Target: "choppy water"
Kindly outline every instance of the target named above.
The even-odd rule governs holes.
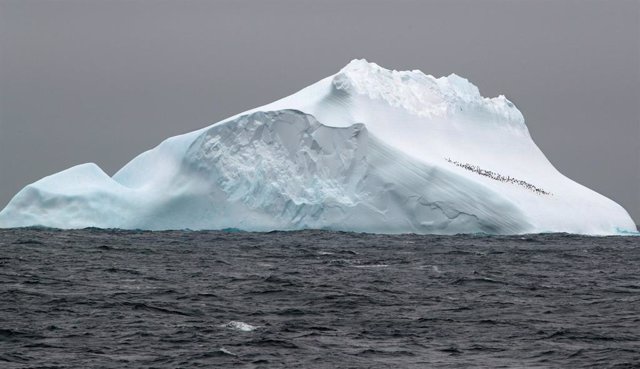
[[[595,238],[563,235],[539,235],[523,237],[423,236],[385,236],[314,231],[269,233],[76,231],[28,230],[0,230],[0,368],[70,367],[85,368],[137,367],[346,368],[502,367],[561,368],[586,367],[638,367],[640,363],[640,237]]]

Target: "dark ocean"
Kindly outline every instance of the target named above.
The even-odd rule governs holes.
[[[559,234],[504,237],[488,236],[458,236],[380,235],[316,231],[257,233],[229,232],[145,232],[141,231],[16,229],[0,231],[0,368],[418,368],[640,368],[640,237],[587,237]]]

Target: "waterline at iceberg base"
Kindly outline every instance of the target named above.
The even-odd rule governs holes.
[[[169,138],[155,148],[137,156],[111,178],[95,164],[82,164],[44,178],[23,188],[0,213],[0,227],[42,226],[59,228],[186,229],[218,229],[233,228],[251,231],[290,230],[311,228],[382,233],[477,233],[506,234],[556,232],[603,235],[637,231],[627,211],[611,200],[571,180],[557,171],[531,139],[522,114],[506,97],[484,98],[473,84],[454,74],[436,79],[419,71],[391,71],[364,60],[354,60],[338,72],[292,95],[193,132]]]

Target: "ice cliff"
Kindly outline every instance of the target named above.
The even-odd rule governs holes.
[[[458,75],[436,78],[418,71],[391,71],[364,60],[354,60],[338,72],[288,97],[184,135],[169,138],[155,148],[139,155],[111,178],[94,164],[83,164],[44,178],[22,189],[0,214],[0,227],[44,226],[62,228],[92,227],[138,229],[220,229],[231,228],[260,231],[313,228],[388,233],[499,233],[567,232],[586,234],[609,234],[637,230],[627,212],[615,202],[563,176],[549,162],[530,137],[521,112],[504,97],[482,98],[477,87]]]

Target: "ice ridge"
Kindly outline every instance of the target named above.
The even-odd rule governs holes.
[[[481,111],[493,119],[514,123],[524,129],[524,118],[514,104],[503,95],[493,98],[482,97],[478,88],[466,79],[454,74],[444,77],[436,78],[419,70],[405,71],[388,70],[374,63],[361,59],[354,59],[333,77],[333,84],[336,89],[367,96],[372,99],[382,100],[394,107],[400,107],[418,116],[431,118],[465,114],[476,114]]]

